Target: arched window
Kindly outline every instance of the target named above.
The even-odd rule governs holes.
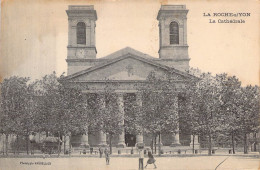
[[[84,22],[79,22],[77,25],[77,44],[86,44],[86,27]]]
[[[177,22],[174,21],[170,23],[170,44],[179,44],[179,27]]]

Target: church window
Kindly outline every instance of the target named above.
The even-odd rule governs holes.
[[[84,22],[79,22],[77,25],[77,44],[86,44],[86,26]]]
[[[179,27],[177,22],[174,21],[170,23],[170,44],[179,44]]]

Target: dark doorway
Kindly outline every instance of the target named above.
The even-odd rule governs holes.
[[[126,146],[130,147],[134,147],[136,143],[136,136],[131,134],[126,133],[125,136],[125,140]]]

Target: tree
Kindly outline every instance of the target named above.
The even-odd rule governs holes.
[[[0,124],[1,128],[1,132],[5,134],[6,138],[6,154],[8,154],[8,136],[11,134],[17,134],[17,139],[18,141],[18,136],[19,134],[23,134],[23,130],[27,128],[23,125],[23,120],[27,118],[26,105],[28,101],[28,89],[27,84],[29,80],[29,78],[27,78],[14,76],[3,80],[2,84],[1,82],[1,122]],[[19,149],[18,146],[19,146],[17,141],[17,149]]]
[[[125,101],[125,126],[126,124],[125,128],[128,133],[136,135],[141,134],[143,134],[144,124],[145,126],[144,118],[145,114],[144,114],[142,105],[139,103],[138,102],[137,95],[136,97],[132,96],[128,96]],[[139,95],[141,94],[136,94]]]
[[[195,135],[199,135],[200,133],[200,127],[199,120],[200,116],[199,115],[196,111],[196,107],[192,107],[197,104],[196,96],[196,93],[193,92],[195,92],[197,87],[196,86],[197,81],[191,81],[193,82],[186,83],[185,86],[185,93],[184,91],[181,95],[181,99],[179,103],[179,110],[181,113],[179,116],[180,122],[181,120],[182,126],[183,128],[180,129],[183,134],[189,134],[193,136],[192,141],[192,152],[195,153],[194,145]]]
[[[257,131],[259,127],[259,87],[257,86],[253,86],[249,85],[241,88],[241,92],[239,96],[238,107],[238,113],[236,118],[238,122],[239,126],[239,130],[243,133],[244,139],[244,153],[246,154],[248,153],[247,146],[247,135],[252,132],[257,132]]]
[[[56,123],[56,134],[57,132],[60,139],[60,135],[69,135],[69,137],[71,133],[78,134],[86,134],[88,129],[89,116],[89,112],[86,108],[86,101],[80,90],[75,88],[69,88],[61,85],[59,88],[59,96],[55,112],[57,122]]]
[[[58,78],[55,72],[45,76],[40,81],[36,82],[38,91],[39,98],[38,107],[38,118],[36,123],[38,126],[38,131],[40,132],[45,131],[48,137],[49,133],[58,135],[58,153],[60,153],[60,139],[62,135],[71,137],[71,133],[82,134],[86,133],[88,125],[89,119],[88,120],[89,113],[86,107],[86,102],[85,98],[82,94],[81,90],[77,87],[70,87],[65,84],[60,84],[59,80],[62,76]],[[64,144],[64,154],[66,149]]]
[[[241,82],[234,76],[229,76],[226,74],[219,74],[221,75],[216,75],[216,79],[220,84],[220,89],[221,87],[220,94],[221,107],[220,109],[222,116],[221,122],[220,123],[220,127],[221,125],[223,130],[222,135],[227,135],[231,137],[231,139],[233,154],[235,154],[235,144],[234,140],[235,138],[239,133],[239,126],[240,126],[239,122],[237,118],[239,110],[238,110],[240,102],[239,103],[240,98],[239,95],[241,95]]]
[[[109,140],[110,152],[112,155],[112,138],[122,133],[124,128],[124,119],[123,110],[120,111],[120,107],[123,109],[123,108],[124,107],[119,105],[118,98],[117,94],[115,92],[107,82],[106,84],[103,92],[98,93],[98,95],[97,95],[94,103],[92,102],[88,104],[93,104],[92,109],[92,119],[94,120],[94,124],[92,125],[92,129],[96,132],[102,131],[104,133],[109,135]]]
[[[36,130],[35,127],[35,121],[37,118],[37,104],[35,100],[34,99],[34,83],[32,83],[27,86],[27,92],[25,98],[25,109],[23,113],[20,118],[21,126],[21,130],[26,139],[26,148],[27,154],[29,154],[30,144],[30,140],[29,136]]]
[[[154,72],[151,72],[146,80],[148,81],[144,88],[141,91],[143,100],[142,109],[143,113],[144,111],[142,118],[145,123],[143,126],[145,134],[146,133],[152,134],[152,136],[159,136],[159,156],[161,153],[160,145],[161,133],[175,133],[178,128],[178,119],[179,121],[178,114],[177,95],[177,91],[169,75],[162,77],[157,76]]]
[[[200,77],[202,79],[198,82],[197,82],[195,87],[189,97],[191,107],[189,107],[189,111],[194,122],[192,124],[196,130],[199,134],[207,137],[208,150],[208,154],[211,155],[212,145],[212,139],[220,133],[221,129],[219,126],[220,118],[221,120],[220,109],[220,95],[219,90],[220,92],[220,86],[219,84],[213,76],[209,73],[205,74],[204,72]]]

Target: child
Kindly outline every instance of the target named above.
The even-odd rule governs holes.
[[[151,152],[152,151],[148,151],[148,156],[149,158],[145,167],[146,168],[148,164],[154,164],[154,169],[156,169],[157,168],[155,164],[155,160],[156,161],[153,156]]]

